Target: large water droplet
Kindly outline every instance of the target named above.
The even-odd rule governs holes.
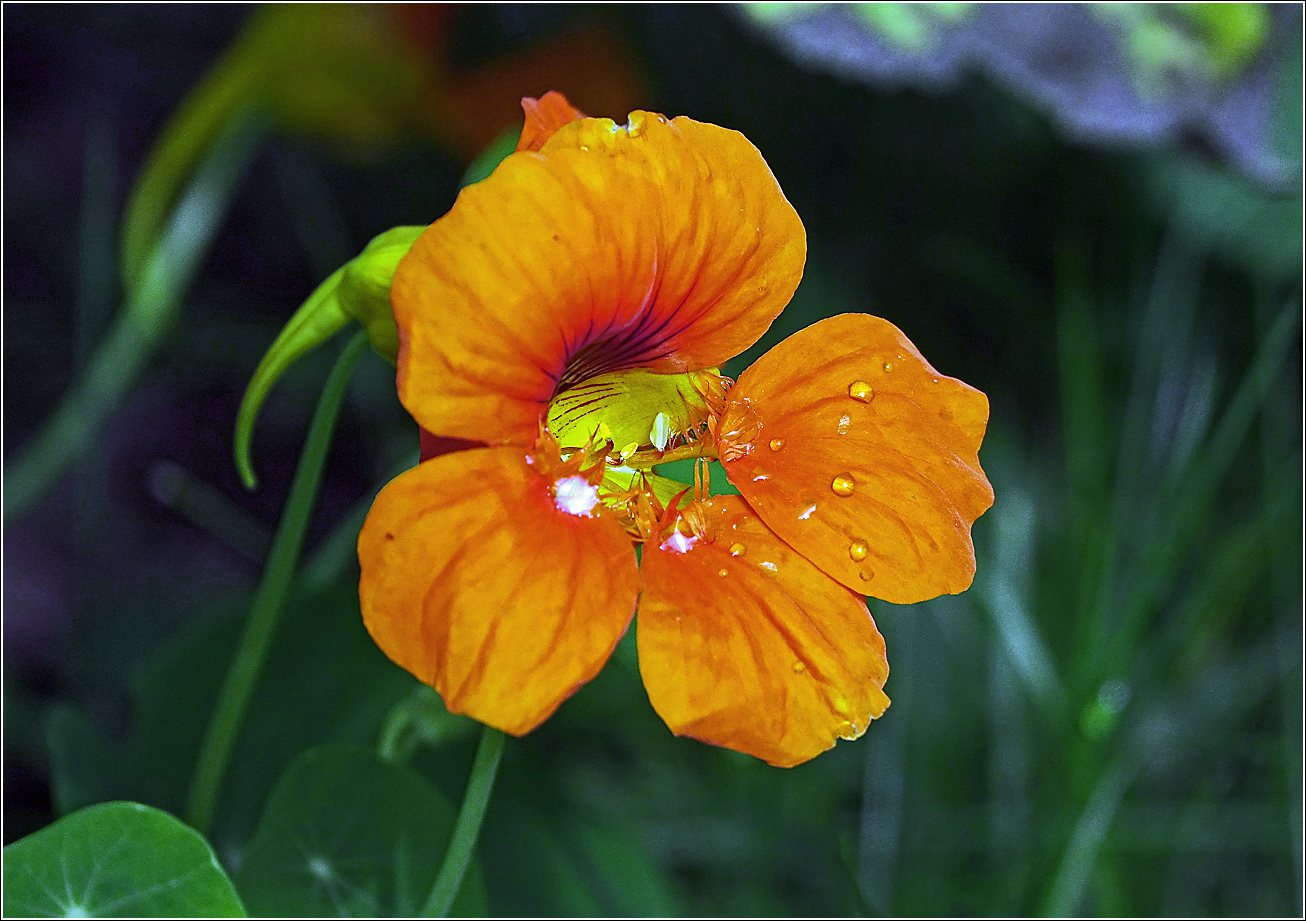
[[[848,390],[850,397],[864,403],[869,403],[873,399],[874,393],[870,384],[861,380],[855,380],[849,386]]]
[[[883,365],[883,370],[886,372],[892,372],[894,366],[893,366],[892,362],[888,362],[886,361]]]
[[[855,481],[851,474],[846,473],[837,476],[832,480],[831,489],[836,495],[843,497],[851,496],[855,490]]]
[[[736,557],[743,556],[746,552],[746,547],[741,543],[734,543],[729,547],[729,552],[732,557]]]
[[[769,446],[772,451],[779,451],[783,448],[785,443],[783,439],[776,438],[778,439],[773,439],[769,442]]]
[[[575,475],[556,481],[553,489],[556,508],[569,514],[582,517],[593,517],[592,510],[599,503],[598,489],[581,476]]]
[[[861,562],[868,556],[869,549],[866,543],[858,539],[853,541],[849,547],[849,556],[855,562]]]

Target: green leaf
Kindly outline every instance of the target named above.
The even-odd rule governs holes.
[[[306,916],[352,916],[413,915],[420,909],[435,878],[454,824],[455,810],[448,800],[413,770],[381,761],[372,751],[350,746],[324,746],[307,751],[290,766],[274,789],[236,878],[241,892],[256,914]],[[483,888],[474,863],[469,879],[454,907],[454,913],[481,913]]]
[[[354,574],[322,593],[295,593],[272,645],[263,678],[256,690],[219,801],[210,837],[223,860],[233,864],[257,821],[270,789],[294,758],[306,748],[328,742],[371,743],[388,710],[411,689],[415,681],[381,654],[362,626]],[[239,597],[196,615],[195,622],[151,656],[130,679],[135,711],[134,728],[123,746],[105,746],[83,713],[65,708],[48,721],[53,776],[60,809],[73,809],[103,798],[131,798],[180,812],[203,732],[238,636],[248,597]]]
[[[235,890],[203,836],[170,815],[139,803],[117,802],[90,806],[4,848],[3,911],[6,916],[67,917],[161,916],[166,917],[245,917],[245,910]]]

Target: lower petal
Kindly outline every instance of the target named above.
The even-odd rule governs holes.
[[[555,485],[522,447],[476,448],[435,457],[392,480],[379,494],[359,535],[360,597],[365,626],[388,657],[442,694],[447,707],[517,736],[531,730],[600,670],[630,623],[639,584],[630,540],[613,520],[565,511],[553,491]]]
[[[637,624],[640,668],[652,705],[673,732],[750,754],[780,767],[797,765],[832,747],[838,738],[857,738],[890,703],[882,690],[888,671],[884,643],[862,598],[838,584],[776,537],[738,497],[720,496],[700,505],[707,525],[704,536],[645,545],[641,569],[645,587]]]

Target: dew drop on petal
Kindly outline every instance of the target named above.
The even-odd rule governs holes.
[[[670,552],[681,553],[687,553],[694,545],[698,541],[697,537],[684,535],[679,530],[675,530],[660,546],[659,549]]]
[[[855,562],[861,562],[868,556],[869,549],[866,543],[861,540],[854,540],[849,547],[849,556]]]
[[[804,664],[800,661],[794,661],[792,665],[792,670],[797,674],[801,674],[806,670]]]
[[[844,414],[839,421],[836,428],[837,434],[844,435],[849,431],[851,424],[851,418],[846,414]]]
[[[798,520],[808,520],[817,507],[817,503],[811,503],[805,510],[798,515]]]
[[[554,487],[555,504],[559,510],[575,516],[590,517],[593,509],[598,503],[598,489],[581,476],[576,475],[557,480]]]
[[[772,573],[778,572],[778,568],[775,563],[768,561],[762,561],[759,565],[759,567]]]
[[[860,402],[869,403],[873,399],[874,393],[871,385],[864,381],[860,380],[855,380],[849,386],[848,390],[850,397]]]
[[[728,571],[725,567],[719,570],[718,575],[721,577],[728,577]]]
[[[846,473],[836,476],[831,483],[831,490],[837,495],[843,497],[851,496],[855,490],[855,481],[851,474]]]
[[[729,552],[732,557],[737,557],[742,556],[746,553],[746,548],[741,542],[730,545]]]
[[[769,442],[769,446],[772,451],[780,451],[784,446],[784,440],[777,438],[778,439],[773,439]]]

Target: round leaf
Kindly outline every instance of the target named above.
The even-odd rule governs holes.
[[[85,807],[4,848],[3,913],[7,916],[50,917],[242,917],[246,915],[238,895],[203,836],[166,812],[136,803],[116,802]]]

